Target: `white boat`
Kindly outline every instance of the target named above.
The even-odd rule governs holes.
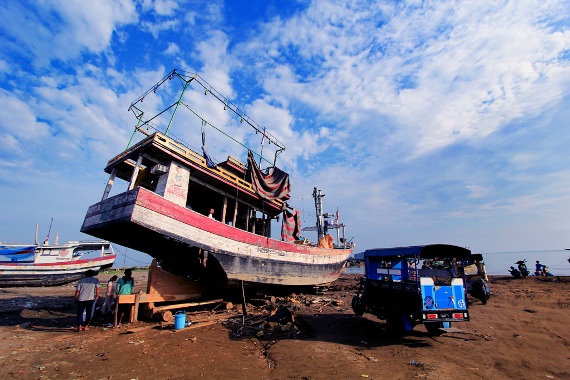
[[[90,269],[97,272],[112,266],[116,258],[112,245],[107,241],[71,241],[64,244],[57,244],[29,245],[0,243],[0,287],[29,286],[49,286],[65,284],[79,279],[85,276],[85,272]]]
[[[322,197],[320,189],[314,188],[316,224],[306,230],[317,231],[317,239],[312,243],[300,236],[300,221],[295,212],[287,209],[290,188],[288,175],[275,166],[276,156],[286,149],[277,138],[261,127],[199,76],[174,70],[134,102],[130,106],[139,121],[134,131],[143,133],[146,137],[110,160],[105,169],[110,177],[101,201],[89,207],[81,231],[148,254],[157,259],[162,269],[188,278],[217,283],[238,280],[257,283],[285,285],[316,285],[328,283],[337,279],[354,246],[345,237],[345,226],[332,214],[322,212]],[[213,163],[205,149],[204,127],[211,125],[195,111],[191,110],[202,126],[202,153],[168,134],[172,118],[167,127],[159,130],[155,123],[166,110],[175,110],[191,107],[183,102],[183,93],[194,84],[200,91],[220,102],[220,106],[237,116],[238,123],[252,127],[261,139],[261,153],[264,145],[275,150],[275,157],[266,169],[260,169],[254,159],[254,153],[249,149],[247,165],[232,157],[218,164]],[[162,93],[173,93],[168,89],[162,89],[172,81],[181,83],[183,89],[178,101],[156,116],[143,120],[144,113],[140,108],[144,99]],[[120,194],[108,197],[116,178],[128,182],[128,190]],[[281,240],[271,237],[271,220],[283,219]],[[208,216],[211,207],[216,211],[212,217]],[[261,163],[264,158],[256,153]]]

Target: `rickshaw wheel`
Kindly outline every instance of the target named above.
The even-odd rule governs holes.
[[[352,308],[356,316],[361,316],[365,313],[365,308],[364,303],[362,298],[358,296],[354,296],[352,300]]]

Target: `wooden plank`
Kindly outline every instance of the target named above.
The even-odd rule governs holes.
[[[201,323],[193,324],[180,330],[173,330],[175,331],[190,330],[208,326],[212,325],[217,324],[217,321],[208,321],[210,322],[205,322]]]
[[[131,314],[132,316],[132,321],[130,322],[134,322],[138,321],[138,311],[140,302],[141,294],[136,294],[135,297],[135,301],[133,309]]]
[[[235,204],[233,217],[232,222],[232,226],[234,227],[236,226],[236,222],[238,211],[238,201],[239,200],[235,199]]]
[[[102,201],[107,199],[110,192],[114,183],[114,182],[116,175],[116,170],[114,167],[112,170],[105,189],[101,201],[102,199]]]
[[[157,261],[156,259],[153,259],[150,267],[149,270],[148,278],[147,283],[147,293],[151,294],[152,293],[156,293],[155,289],[154,288],[154,284],[156,281],[157,272],[156,269],[158,268]]]
[[[117,326],[118,322],[118,313],[119,301],[119,297],[116,298],[116,299],[114,311],[114,326]]]
[[[139,156],[137,159],[136,165],[133,171],[129,185],[129,186],[128,190],[132,190],[135,186],[135,185],[142,161],[143,157],[139,155]]]
[[[178,308],[191,307],[223,302],[223,299],[218,299],[214,300],[206,301],[187,303],[177,304],[154,307],[152,312],[156,312],[165,310],[169,310]]]
[[[154,259],[149,271],[149,275],[147,289],[147,294],[158,294],[165,298],[170,298],[174,296],[177,299],[181,299],[185,295],[189,295],[189,299],[196,299],[195,295],[203,292],[207,290],[204,286],[196,282],[180,276],[170,273],[159,268]]]
[[[163,302],[178,301],[183,301],[188,300],[199,299],[203,296],[201,293],[190,294],[174,295],[167,295],[163,296],[159,294],[144,294],[144,293],[140,295],[139,303]],[[132,294],[133,295],[119,295],[117,298],[117,303],[124,304],[134,304],[136,295]]]
[[[227,203],[227,199],[228,199],[227,195],[224,195],[223,200],[222,216],[221,221],[222,223],[226,224],[226,219]]]

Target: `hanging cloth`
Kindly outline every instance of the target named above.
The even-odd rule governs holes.
[[[213,161],[207,152],[205,145],[205,134],[204,127],[207,121],[203,120],[202,121],[202,129],[201,127],[202,135],[202,148],[203,156],[206,161],[207,166],[210,168],[216,169],[217,168],[217,164]]]
[[[254,159],[253,154],[250,150],[248,153],[248,171],[252,185],[256,193],[261,197],[268,200],[281,199],[288,195],[290,191],[289,175],[277,167],[273,167],[268,174],[264,174],[259,168]]]
[[[283,211],[283,217],[281,233],[281,241],[291,241],[300,240],[301,220],[300,215],[300,211],[295,209],[291,212],[285,208]]]

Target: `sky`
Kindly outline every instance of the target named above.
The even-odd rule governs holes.
[[[102,0],[90,2],[71,0],[0,0],[0,166],[0,242],[33,242],[37,223],[40,241],[47,235],[52,217],[51,241],[57,231],[60,241],[94,239],[79,232],[88,206],[100,201],[108,176],[103,170],[109,160],[127,147],[136,121],[129,104],[174,69],[197,74],[286,146],[276,165],[291,174],[291,205],[303,211],[303,226],[314,225],[313,186],[323,191],[325,212],[338,212],[359,252],[371,248],[443,243],[468,247],[475,252],[500,252],[570,248],[570,4],[569,0],[459,1],[276,1]],[[255,132],[242,125],[201,89],[191,88],[183,101],[193,109],[200,108],[208,122],[205,129],[207,151],[219,162],[232,153],[245,162],[245,155],[229,145],[212,125],[257,150],[262,146]],[[200,148],[201,124],[187,112],[172,127],[172,133]],[[150,113],[170,104],[177,84],[169,82],[164,91],[144,103]],[[144,253],[128,252],[129,265],[151,261]],[[274,145],[264,144],[266,158]]]

